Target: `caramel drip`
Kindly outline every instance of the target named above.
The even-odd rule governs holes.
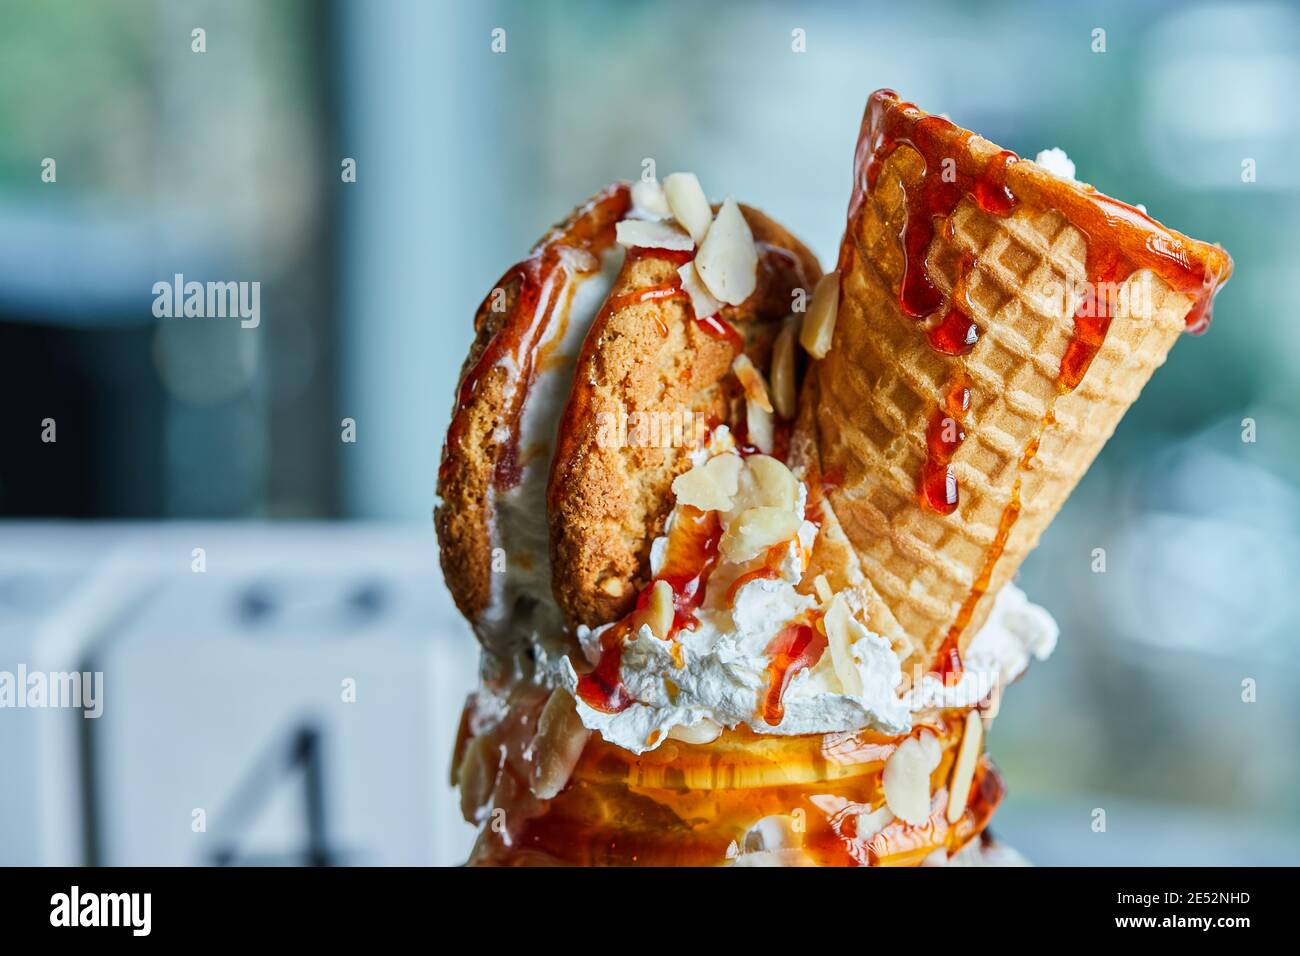
[[[692,630],[699,625],[695,613],[704,600],[708,580],[718,562],[718,546],[722,531],[718,513],[706,512],[687,505],[680,505],[669,531],[663,568],[639,594],[634,609],[602,635],[600,656],[594,669],[578,678],[578,696],[595,709],[609,713],[617,713],[627,708],[634,701],[621,680],[621,661],[624,642],[630,637],[649,601],[655,581],[668,582],[673,594],[674,616],[668,640],[673,640],[682,629]],[[678,667],[683,666],[678,644],[674,643],[673,654]]]
[[[734,606],[736,596],[743,586],[756,580],[774,580],[780,578],[780,565],[787,552],[788,542],[768,549],[760,566],[737,576],[727,590],[726,599],[727,606]]]
[[[514,303],[509,313],[496,319],[501,323],[471,367],[461,379],[439,471],[440,482],[449,478],[452,458],[466,452],[461,448],[468,425],[468,410],[489,375],[502,375],[505,398],[501,424],[507,437],[501,445],[494,463],[494,485],[500,490],[516,486],[522,476],[519,461],[519,424],[524,398],[533,379],[539,347],[560,303],[564,301],[574,276],[599,270],[600,255],[615,242],[615,227],[631,207],[630,191],[626,184],[615,184],[595,196],[564,225],[544,237],[526,259],[506,271],[479,307],[475,319],[476,333],[500,314],[500,297],[505,290],[514,290]],[[515,321],[516,316],[527,316],[526,322]]]
[[[493,828],[484,829],[475,863],[547,862],[580,865],[726,865],[749,829],[763,817],[797,812],[807,825],[802,850],[817,865],[893,866],[918,864],[937,848],[953,853],[983,831],[1002,797],[1002,783],[988,759],[980,758],[963,813],[952,825],[946,821],[946,788],[960,743],[965,712],[946,710],[904,736],[889,736],[865,730],[840,733],[785,736],[761,735],[744,728],[728,731],[711,744],[691,745],[668,739],[655,750],[636,755],[592,736],[566,788],[555,798],[530,811],[526,768],[508,760],[501,777],[512,777],[494,797],[495,805],[506,809],[511,826],[508,839]],[[914,827],[895,821],[876,834],[858,833],[858,813],[884,803],[882,774],[887,761],[903,741],[926,729],[938,738],[943,757],[931,777],[937,813]],[[532,728],[510,719],[499,726],[509,735],[519,730],[525,744]],[[515,743],[506,747],[511,755],[527,751]]]
[[[766,653],[770,660],[767,670],[768,685],[761,708],[764,721],[771,726],[778,726],[784,718],[784,694],[794,676],[801,670],[815,666],[828,646],[827,637],[806,620],[789,623],[766,648]]]

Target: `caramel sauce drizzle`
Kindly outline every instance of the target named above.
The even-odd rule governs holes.
[[[951,461],[965,439],[963,420],[966,412],[969,408],[971,391],[968,377],[962,372],[957,375],[949,386],[942,405],[935,409],[926,432],[927,454],[920,481],[922,499],[931,509],[943,514],[950,514],[956,510],[958,502],[958,484]]]
[[[769,644],[764,652],[771,658],[767,670],[768,685],[761,709],[763,720],[770,726],[778,726],[784,718],[784,695],[791,681],[797,673],[818,663],[828,646],[826,635],[810,621],[799,620],[788,623]]]
[[[674,660],[681,666],[676,636],[681,630],[692,630],[699,625],[696,612],[704,600],[708,580],[718,562],[718,545],[723,531],[717,512],[706,512],[687,505],[681,505],[669,531],[664,563],[660,571],[639,593],[633,610],[602,634],[600,658],[591,672],[578,676],[577,695],[594,709],[609,713],[619,713],[634,702],[622,681],[620,671],[623,646],[648,603],[655,582],[663,580],[673,591],[674,617],[668,640],[674,641]]]
[[[743,586],[756,580],[774,580],[780,578],[780,565],[785,556],[789,542],[769,548],[765,553],[763,562],[758,567],[737,576],[728,588],[726,596],[726,603],[730,606],[734,606],[736,596]]]
[[[461,453],[468,422],[468,410],[487,377],[495,372],[504,377],[505,404],[501,418],[508,437],[501,445],[494,463],[494,485],[499,491],[515,487],[523,476],[519,461],[519,424],[524,398],[533,379],[539,347],[560,303],[564,301],[574,274],[587,274],[599,270],[601,254],[615,242],[615,227],[631,207],[630,187],[621,183],[610,186],[594,197],[565,224],[556,228],[536,245],[528,257],[507,270],[478,308],[475,318],[476,333],[493,319],[500,290],[517,289],[514,304],[467,373],[461,379],[439,470],[440,482],[450,477],[452,459]],[[517,316],[527,316],[526,321],[516,321]]]

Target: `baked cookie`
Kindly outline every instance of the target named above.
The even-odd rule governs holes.
[[[648,575],[649,549],[672,507],[671,481],[691,466],[691,458],[713,427],[726,423],[745,440],[744,393],[731,367],[742,351],[757,369],[768,369],[773,342],[800,289],[809,296],[822,272],[813,254],[785,229],[754,208],[739,207],[758,254],[752,291],[738,304],[723,304],[716,315],[698,316],[689,290],[694,250],[630,249],[611,294],[585,341],[559,432],[548,492],[553,593],[568,623],[596,626],[619,618],[629,609]],[[718,222],[723,221],[724,207],[714,207]]]
[[[631,188],[620,182],[597,193],[539,241],[528,257],[510,268],[487,295],[475,314],[475,338],[463,367],[440,465],[435,520],[444,577],[457,605],[487,648],[507,652],[517,628],[559,626],[545,611],[551,604],[544,497],[556,417],[568,394],[574,356],[623,256],[615,241],[615,226],[631,210]]]

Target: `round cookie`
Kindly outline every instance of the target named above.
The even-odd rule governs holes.
[[[438,504],[434,516],[444,577],[457,605],[487,646],[497,642],[502,620],[513,613],[513,608],[496,608],[506,575],[492,573],[499,496],[518,485],[523,465],[519,436],[525,401],[546,358],[546,344],[563,334],[575,287],[600,270],[600,256],[614,245],[615,227],[631,208],[630,187],[619,182],[596,194],[538,242],[528,257],[510,268],[484,299],[474,318],[476,334],[462,370],[438,475]],[[540,548],[544,564],[546,547]]]
[[[741,207],[759,251],[756,289],[742,304],[724,306],[717,316],[697,321],[688,296],[681,292],[678,270],[692,254],[653,249],[630,249],[613,290],[586,339],[577,364],[571,396],[561,422],[548,490],[552,583],[555,599],[569,624],[599,625],[620,618],[632,605],[648,574],[649,549],[672,507],[671,480],[691,466],[691,455],[709,428],[723,423],[735,427],[743,422],[739,385],[729,370],[741,347],[759,369],[768,369],[772,343],[783,319],[791,313],[796,288],[810,294],[822,271],[810,251],[782,227],[756,209]]]

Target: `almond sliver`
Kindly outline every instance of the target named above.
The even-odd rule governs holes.
[[[728,197],[724,202],[701,244],[695,262],[697,271],[712,295],[723,302],[734,305],[742,304],[753,292],[756,286],[758,254],[751,230],[734,199]]]
[[[767,454],[749,456],[744,460],[746,485],[751,486],[754,493],[755,505],[778,507],[790,511],[796,511],[800,482],[783,462]]]
[[[550,799],[557,795],[566,785],[590,735],[578,715],[574,698],[565,689],[556,689],[546,703],[538,720],[537,732],[530,746],[530,754],[532,762],[530,788],[539,799]]]
[[[672,215],[663,187],[655,180],[638,180],[632,187],[631,194],[634,214],[647,219],[666,219]]]
[[[739,353],[733,360],[732,369],[743,389],[747,398],[769,413],[773,411],[773,407],[769,397],[767,384],[762,374],[754,365],[751,359],[745,353]]]
[[[751,399],[746,399],[746,423],[748,435],[751,444],[760,451],[767,455],[773,454],[775,447],[775,427],[770,405],[766,408]]]
[[[759,507],[749,509],[741,513],[728,527],[720,540],[719,548],[726,560],[733,563],[740,563],[753,559],[766,550],[790,539],[799,531],[800,519],[795,512],[773,507]]]
[[[946,810],[946,816],[949,823],[956,823],[965,811],[969,793],[978,759],[983,732],[983,725],[978,709],[972,709],[967,713],[962,740],[950,781],[949,799]]]
[[[792,317],[787,319],[773,345],[770,374],[772,402],[778,415],[783,419],[789,420],[795,416],[797,409],[797,393],[795,351],[798,324],[797,320]]]
[[[823,359],[830,350],[838,312],[840,279],[839,271],[834,271],[822,277],[816,285],[808,313],[804,318],[799,340],[808,353],[816,359]]]
[[[656,580],[653,585],[646,607],[640,611],[637,622],[638,628],[643,625],[648,626],[652,634],[661,640],[667,640],[671,635],[674,616],[674,604],[672,586],[665,580]]]
[[[732,507],[734,497],[737,493],[742,463],[740,456],[732,453],[718,455],[677,477],[671,487],[678,503],[708,511],[727,511]]]
[[[695,246],[690,236],[671,223],[645,220],[625,219],[616,224],[616,239],[619,245],[626,247],[655,248],[677,251],[691,251]]]
[[[703,241],[713,220],[713,215],[711,207],[696,175],[692,173],[673,173],[666,177],[664,184],[664,191],[667,204],[677,222],[690,234],[694,241],[698,243]]]
[[[887,760],[882,776],[882,783],[887,805],[896,816],[913,825],[918,825],[928,820],[931,805],[930,786],[930,775],[938,764],[937,741],[933,748],[928,742],[924,743],[910,735]],[[923,730],[920,736],[924,737],[929,733]]]
[[[855,637],[852,616],[843,595],[834,595],[823,620],[833,667],[841,686],[842,693],[849,696],[861,696],[864,690],[861,676],[854,662],[852,647]]]
[[[689,297],[694,314],[697,319],[705,319],[718,314],[723,309],[723,304],[710,293],[700,278],[696,269],[694,261],[681,265],[678,271],[682,283],[682,287]]]

